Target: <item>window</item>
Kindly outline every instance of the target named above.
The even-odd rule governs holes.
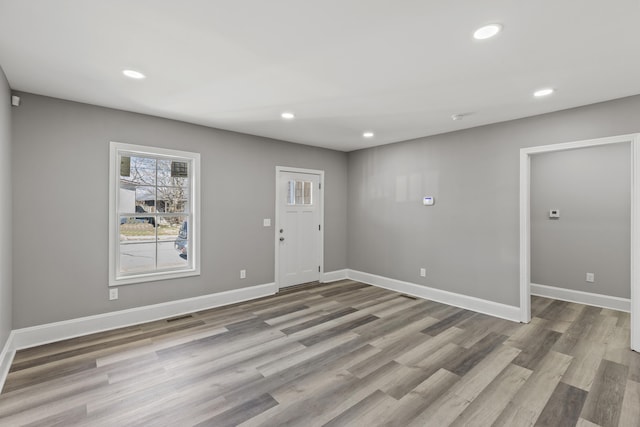
[[[199,275],[199,154],[158,148],[112,142],[110,166],[110,271],[109,286],[189,276]]]

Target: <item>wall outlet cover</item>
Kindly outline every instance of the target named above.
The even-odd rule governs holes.
[[[118,288],[110,288],[109,291],[109,300],[117,300],[118,298]]]
[[[240,277],[241,279],[245,279],[246,277],[246,270],[242,269],[241,271],[240,269]]]
[[[420,268],[420,276],[422,277],[426,277],[426,269],[424,268]]]

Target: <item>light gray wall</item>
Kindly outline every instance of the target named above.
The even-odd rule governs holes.
[[[12,236],[12,211],[11,207],[12,195],[11,134],[11,92],[2,68],[0,68],[0,199],[2,203],[2,209],[0,209],[0,351],[4,346],[7,338],[12,328],[12,257],[13,253]]]
[[[348,254],[347,261],[349,268],[515,306],[519,305],[519,148],[638,132],[640,128],[640,95],[613,101],[492,125],[353,152],[349,153]],[[421,197],[425,195],[435,196],[437,202],[431,207],[422,206]],[[418,277],[421,266],[427,268],[427,278]]]
[[[14,328],[24,327],[272,282],[274,278],[274,227],[263,228],[262,218],[275,218],[275,169],[277,165],[325,170],[325,272],[346,268],[346,203],[347,157],[345,153],[277,141],[131,113],[23,93],[22,106],[13,112],[14,215]],[[114,141],[201,152],[202,204],[202,274],[198,277],[139,284],[120,287],[118,301],[108,301],[108,193],[109,141]],[[247,269],[247,280],[238,279],[241,268]]]
[[[531,278],[534,283],[630,299],[630,194],[631,152],[629,143],[616,144],[559,152],[534,155],[531,160]],[[548,213],[549,209],[560,209],[560,219],[549,219]],[[589,283],[585,281],[587,271],[595,274],[595,283]]]

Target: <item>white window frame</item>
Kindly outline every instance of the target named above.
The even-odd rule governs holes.
[[[200,188],[200,154],[196,153],[169,149],[123,143],[110,141],[109,195],[109,286],[116,286],[200,275],[200,199],[201,193]],[[188,226],[191,240],[189,242],[190,252],[189,256],[193,259],[192,267],[188,269],[180,269],[136,274],[120,275],[118,269],[120,221],[118,209],[119,204],[120,172],[119,155],[126,152],[128,154],[138,154],[142,156],[160,156],[166,158],[188,159],[192,164],[191,179],[190,207],[192,218]]]

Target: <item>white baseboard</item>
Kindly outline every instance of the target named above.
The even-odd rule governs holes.
[[[571,302],[617,310],[626,312],[630,312],[631,304],[631,300],[629,299],[604,295],[556,287],[530,283],[531,295],[533,295]]]
[[[327,283],[347,279],[348,270],[346,269],[341,269],[343,270],[338,270],[330,272],[326,272],[322,274],[321,280],[321,283]]]
[[[462,308],[497,317],[517,322],[520,322],[520,308],[516,306],[512,306],[491,301],[424,286],[353,270],[348,270],[347,274],[349,279],[369,284],[402,293]]]
[[[13,348],[13,342],[14,332],[12,331],[9,335],[0,355],[0,393],[3,387],[16,351]]]
[[[10,350],[22,349],[90,334],[177,316],[216,307],[254,299],[275,294],[278,290],[274,282],[245,288],[174,301],[85,317],[14,330],[12,344]]]

